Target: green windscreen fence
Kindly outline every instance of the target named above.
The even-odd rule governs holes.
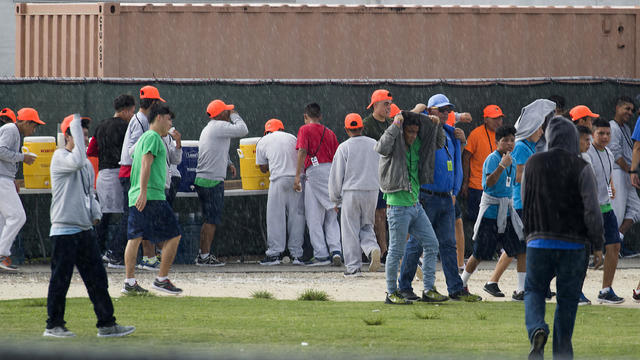
[[[346,114],[353,112],[366,116],[370,111],[366,109],[373,91],[382,87],[390,91],[396,104],[402,109],[410,109],[417,103],[425,103],[432,94],[441,93],[446,94],[459,112],[470,112],[474,120],[472,124],[461,126],[468,132],[482,122],[482,109],[489,104],[498,104],[505,114],[505,123],[513,124],[519,116],[522,107],[539,98],[560,95],[566,99],[567,109],[579,104],[587,105],[606,119],[613,119],[616,96],[625,95],[634,98],[640,91],[640,80],[628,79],[565,78],[559,79],[469,80],[424,80],[371,81],[355,80],[287,80],[277,81],[251,80],[203,81],[187,80],[130,80],[126,79],[90,80],[64,79],[52,80],[8,79],[0,80],[0,107],[8,107],[16,110],[23,107],[34,107],[47,124],[38,128],[36,136],[56,135],[56,126],[66,115],[78,112],[93,119],[91,133],[101,120],[113,116],[112,100],[120,94],[130,94],[137,98],[139,89],[145,85],[155,85],[176,115],[174,125],[182,134],[183,140],[197,140],[208,120],[205,112],[207,104],[215,98],[234,105],[249,127],[248,137],[262,136],[267,119],[277,118],[283,121],[286,131],[295,134],[303,122],[303,109],[306,104],[316,102],[322,107],[324,124],[333,130],[341,142],[347,138],[342,125]],[[242,256],[257,255],[264,252],[266,241],[265,206],[266,196],[226,198],[223,224],[216,233],[213,252],[221,256]],[[49,257],[51,247],[48,238],[50,196],[22,195],[28,217],[27,224],[21,232],[17,246],[25,259]],[[176,206],[184,232],[185,259],[197,250],[199,231],[199,206],[196,198],[180,198]],[[230,157],[237,165],[237,140],[231,142]]]

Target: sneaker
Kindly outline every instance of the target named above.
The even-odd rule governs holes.
[[[537,329],[534,333],[531,340],[531,348],[528,357],[529,360],[540,360],[544,359],[544,347],[546,343],[548,335],[544,329]]]
[[[619,254],[619,257],[622,258],[635,258],[640,256],[640,253],[626,248],[622,248]]]
[[[99,326],[97,336],[100,337],[120,337],[128,335],[134,332],[136,328],[133,326],[123,326],[116,324],[112,326],[100,327]]]
[[[426,302],[443,302],[449,300],[449,297],[441,294],[436,291],[435,285],[433,288],[427,291],[423,291],[421,300],[419,301]]]
[[[305,266],[324,266],[329,265],[333,262],[332,261],[330,257],[322,258],[316,258],[314,257],[304,263]]]
[[[598,302],[602,304],[602,303],[611,304],[620,304],[624,302],[624,298],[622,298],[616,295],[612,288],[611,287],[609,291],[605,293],[599,292],[598,297]]]
[[[166,279],[162,281],[155,279],[152,286],[153,289],[175,295],[181,294],[183,290],[174,286],[169,279]]]
[[[465,268],[463,265],[462,267],[458,267],[458,272],[460,275],[464,272]]]
[[[638,289],[634,289],[632,299],[636,302],[640,302],[640,290]]]
[[[387,294],[385,299],[385,303],[387,304],[400,305],[409,305],[413,304],[413,302],[409,300],[404,298],[400,293],[399,291],[396,291],[391,294]]]
[[[159,270],[160,265],[160,261],[158,261],[158,258],[154,256],[154,257],[147,260],[142,259],[144,260],[138,265],[139,270],[140,269],[151,271],[155,271]]]
[[[76,336],[73,332],[69,331],[66,327],[62,326],[58,326],[51,329],[45,329],[43,336],[48,337],[65,338],[74,337]]]
[[[260,265],[270,266],[271,265],[277,265],[281,264],[281,261],[279,257],[277,256],[266,256],[265,258],[260,261]]]
[[[111,258],[107,265],[108,268],[116,268],[120,269],[125,268],[125,265],[123,260],[117,260],[113,258]]]
[[[411,290],[405,290],[407,291],[402,290],[398,290],[401,296],[408,300],[415,301],[420,299],[420,297]]]
[[[345,278],[350,278],[361,277],[363,276],[361,270],[359,269],[357,269],[352,272],[346,271],[343,274]]]
[[[380,250],[376,248],[372,250],[369,256],[370,263],[368,268],[369,272],[375,272],[379,270],[381,266],[381,255]]]
[[[149,291],[141,287],[136,281],[134,285],[130,285],[126,282],[125,281],[124,286],[121,290],[121,293],[126,294],[132,295],[145,294],[149,292]]]
[[[332,265],[335,266],[342,266],[343,264],[342,256],[340,251],[333,251],[331,254]]]
[[[293,258],[293,259],[291,263],[293,265],[303,265],[305,264],[303,260],[302,262],[302,259],[298,257],[297,257]]]
[[[512,301],[515,301],[524,302],[524,291],[517,292],[519,291],[514,291],[512,295]]]
[[[578,306],[580,306],[591,305],[591,301],[587,298],[586,297],[583,292],[581,292],[580,297],[578,302]]]
[[[11,272],[19,270],[16,266],[12,265],[12,261],[10,257],[6,256],[0,256],[0,269],[5,271],[9,271]]]
[[[547,294],[546,292],[545,297],[547,300],[551,300],[555,295],[556,297],[556,292],[551,291],[549,287],[547,290]]]
[[[197,256],[195,261],[195,265],[200,266],[207,266],[216,267],[223,266],[226,264],[223,262],[219,261],[216,257],[211,254],[208,255],[208,256],[203,259],[200,255]]]
[[[495,297],[505,297],[505,295],[500,289],[497,283],[491,283],[493,284],[486,283],[483,288],[484,291]]]
[[[102,262],[106,264],[107,263],[110,261],[112,252],[109,250],[107,250],[102,256]]]
[[[468,289],[467,288],[463,288],[463,289],[449,295],[449,298],[454,301],[475,302],[477,302],[482,301],[482,297],[478,295],[469,293]]]

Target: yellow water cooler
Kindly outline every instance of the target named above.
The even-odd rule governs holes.
[[[25,137],[22,152],[35,154],[37,157],[33,164],[29,165],[25,163],[23,165],[23,172],[25,183],[25,188],[36,189],[46,189],[51,188],[50,175],[50,165],[53,154],[56,149],[56,141],[55,137],[49,136],[33,136],[29,137]]]
[[[240,139],[239,148],[237,151],[240,161],[240,173],[243,190],[263,190],[269,188],[269,172],[265,173],[262,173],[258,165],[256,165],[256,146],[260,137],[253,137],[251,138],[246,138]]]

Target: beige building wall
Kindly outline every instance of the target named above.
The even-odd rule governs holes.
[[[282,79],[388,79],[499,78],[589,76],[640,78],[638,18],[640,8],[467,7],[387,6],[259,5],[154,5],[107,3],[88,4],[16,4],[16,77],[96,77]]]

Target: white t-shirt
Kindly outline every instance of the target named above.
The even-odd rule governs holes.
[[[256,165],[269,165],[270,175],[270,182],[284,176],[295,176],[297,163],[296,137],[283,131],[277,131],[266,135],[259,140],[256,146]]]

